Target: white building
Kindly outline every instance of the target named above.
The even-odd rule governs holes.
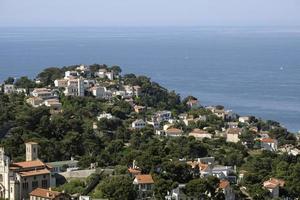
[[[105,113],[105,112],[101,114],[97,117],[98,121],[100,121],[102,119],[113,119],[116,117],[112,116],[113,115],[109,113]]]
[[[67,88],[66,86],[64,93],[66,96],[84,96],[84,91],[85,93],[84,86],[84,80],[80,78],[78,79],[69,79],[67,84]]]
[[[11,94],[15,92],[15,86],[12,84],[4,84],[4,93],[7,94]]]
[[[66,71],[65,74],[65,79],[74,78],[78,76],[79,75],[77,71]]]
[[[91,91],[94,97],[101,98],[105,99],[106,97],[106,93],[107,89],[104,87],[99,86],[95,86],[91,88]]]
[[[263,183],[263,187],[269,191],[271,195],[272,198],[278,198],[280,194],[279,192],[279,188],[281,187],[284,187],[285,183],[285,181],[281,179],[271,178]]]
[[[170,121],[168,120],[172,119],[172,115],[171,111],[160,111],[156,113],[155,112],[154,118],[156,118],[156,120],[160,122],[165,121]]]
[[[199,129],[194,129],[193,131],[189,133],[189,137],[190,136],[194,137],[199,140],[204,140],[202,139],[207,138],[211,139],[212,138],[212,134],[207,132],[207,131]]]
[[[152,176],[149,174],[145,175],[136,175],[134,180],[133,183],[135,187],[138,191],[138,195],[137,199],[141,199],[142,200],[151,199],[153,196],[154,186],[154,182]]]
[[[227,142],[231,142],[236,143],[240,141],[239,137],[241,134],[241,129],[239,128],[229,128],[228,130],[227,128],[226,135],[226,140]]]
[[[140,119],[137,119],[139,120],[134,120],[136,121],[132,122],[132,128],[136,129],[140,129],[145,128],[146,124],[144,120]]]
[[[147,121],[147,125],[148,124],[154,127],[154,129],[159,129],[160,127],[160,125],[158,121],[154,120],[152,121]]]
[[[45,88],[35,88],[32,92],[32,96],[37,97],[39,97],[43,99],[48,99],[53,97],[51,89]]]
[[[244,123],[249,123],[250,121],[250,117],[249,116],[245,116],[243,117],[239,117],[239,122]]]
[[[262,138],[261,141],[261,148],[268,151],[273,151],[273,152],[277,151],[278,147],[278,143],[276,139],[268,138]]]

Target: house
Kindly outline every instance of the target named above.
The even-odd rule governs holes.
[[[230,182],[227,180],[220,180],[219,186],[218,189],[222,191],[224,193],[225,199],[226,200],[235,200],[235,194],[233,189],[230,185]]]
[[[71,200],[71,196],[65,193],[54,191],[51,190],[51,187],[50,189],[36,188],[36,189],[31,192],[30,191],[29,197],[30,195],[30,200]]]
[[[112,116],[113,115],[109,113],[105,113],[105,112],[101,114],[97,117],[98,121],[100,121],[102,119],[113,119],[116,117]]]
[[[170,128],[166,130],[165,131],[165,136],[172,137],[179,137],[183,135],[183,131],[180,129],[174,128]]]
[[[148,124],[154,127],[154,129],[159,129],[160,127],[160,123],[158,121],[154,120],[150,121],[147,121],[147,125]]]
[[[140,119],[137,119],[139,120],[134,120],[136,121],[132,122],[132,128],[135,129],[140,129],[145,128],[146,124],[144,120]]]
[[[38,97],[31,97],[27,99],[26,102],[27,103],[34,107],[38,107],[42,105],[44,101],[42,98]]]
[[[249,123],[250,121],[250,117],[249,116],[245,116],[243,117],[239,117],[239,122],[244,123]]]
[[[47,189],[47,188],[55,186],[55,180],[52,176],[52,167],[44,163],[38,159],[38,144],[34,142],[29,142],[25,144],[26,148],[26,161],[22,162],[16,162],[11,163],[9,158],[5,154],[4,148],[2,146],[0,149],[0,198],[3,198],[11,200],[16,200],[25,199],[29,198],[29,193],[38,188],[42,188]]]
[[[198,198],[192,197],[191,197],[187,195],[184,192],[184,188],[187,186],[184,184],[180,184],[176,187],[178,188],[173,189],[170,193],[169,191],[167,196],[165,196],[165,200],[195,200]]]
[[[154,182],[152,176],[149,174],[145,174],[147,175],[136,175],[134,180],[133,183],[135,187],[136,187],[138,191],[138,195],[137,199],[141,200],[148,199],[152,197],[153,197],[154,186]]]
[[[199,101],[196,99],[191,99],[193,98],[189,99],[186,103],[186,105],[191,109],[200,107],[199,106]]]
[[[15,86],[12,84],[4,84],[3,88],[4,86],[4,93],[7,94],[11,94],[15,92]]]
[[[65,79],[71,78],[75,78],[75,77],[79,76],[78,72],[76,71],[66,71],[65,74]]]
[[[145,111],[146,109],[146,107],[144,106],[135,105],[134,107],[134,111],[137,113],[140,113]]]
[[[279,191],[280,187],[284,187],[285,183],[285,181],[281,179],[271,178],[270,179],[264,182],[263,184],[263,188],[267,189],[271,194],[271,197],[274,198],[278,198],[280,196],[280,192]]]
[[[139,97],[142,93],[142,88],[140,86],[136,85],[134,86],[133,87],[133,95],[136,95],[134,96]]]
[[[67,85],[65,88],[64,93],[67,96],[84,96],[84,80],[82,78],[76,79],[72,78],[68,80]]]
[[[227,179],[230,175],[230,174],[234,172],[234,170],[232,166],[227,166],[219,165],[215,165],[217,166],[213,166],[212,173],[212,175],[219,178],[220,179]]]
[[[80,74],[81,75],[87,78],[90,78],[91,76],[91,71],[89,67],[84,65],[80,65],[80,66],[76,68],[76,72],[77,70]]]
[[[90,89],[91,91],[93,96],[97,98],[100,98],[105,99],[106,97],[106,91],[107,91],[106,87],[96,86],[95,86]]]
[[[207,132],[207,131],[199,129],[193,129],[193,131],[189,133],[189,136],[195,137],[196,139],[201,140],[205,138],[209,138],[210,139],[212,138],[212,134]]]
[[[215,160],[215,158],[213,157],[202,157],[204,158],[199,158],[195,161],[187,161],[186,163],[192,167],[192,169],[196,169],[200,171],[198,172],[201,177],[205,177],[211,175],[212,175],[212,170],[214,166]]]
[[[139,167],[136,166],[136,162],[137,161],[133,160],[132,166],[128,168],[128,172],[130,173],[132,177],[135,177],[137,175],[141,175],[141,171]]]
[[[226,130],[226,140],[227,142],[231,142],[236,143],[240,141],[239,137],[241,134],[241,129],[239,128],[230,128]]]
[[[172,115],[171,111],[158,111],[160,112],[156,112],[154,116],[159,122],[165,121],[169,121],[172,117]]]
[[[238,128],[238,122],[229,122],[227,123],[228,127],[229,128]]]
[[[45,88],[35,88],[32,92],[32,96],[34,97],[38,97],[43,99],[45,99],[43,100],[48,99],[53,97],[51,89]]]
[[[66,88],[68,85],[68,80],[66,79],[58,79],[54,81],[55,88],[56,87],[61,88]]]
[[[96,81],[92,79],[90,80],[91,79],[85,79],[83,82],[85,90],[86,89],[90,88],[96,84]]]
[[[268,138],[262,138],[261,141],[261,148],[268,151],[273,151],[273,152],[277,151],[277,149],[278,143],[276,139]]]
[[[57,113],[61,111],[62,107],[62,105],[59,101],[59,100],[55,98],[53,99],[48,99],[44,101],[45,106],[50,107],[50,111],[53,113]]]
[[[48,165],[52,167],[52,172],[55,173],[61,173],[61,172],[77,170],[78,168],[78,163],[79,161],[73,159],[75,158],[71,157],[71,160],[61,161],[52,162],[46,163]]]
[[[100,78],[108,78],[110,80],[114,80],[115,75],[114,72],[109,72],[106,68],[103,68],[99,69],[98,73],[94,74]]]

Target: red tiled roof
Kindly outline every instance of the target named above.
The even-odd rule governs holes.
[[[29,194],[31,196],[40,197],[48,199],[54,199],[60,195],[62,194],[62,193],[55,191],[51,191],[46,189],[38,188],[34,190]]]
[[[153,184],[154,182],[151,175],[136,175],[135,179],[136,179],[138,184]]]
[[[12,167],[27,168],[43,167],[46,166],[45,163],[41,162],[43,161],[37,160],[33,160],[35,161],[28,161],[22,162],[12,163],[11,167],[12,165]]]
[[[219,188],[224,189],[228,187],[229,185],[230,187],[230,185],[229,181],[225,180],[221,180],[219,184]]]
[[[132,168],[130,168],[128,169],[129,173],[136,175],[141,174],[141,170]]]
[[[271,178],[270,179],[264,182],[263,185],[265,188],[272,189],[276,188],[278,186],[283,187],[285,185],[285,181],[281,179]]]
[[[33,176],[46,174],[50,174],[50,171],[47,169],[42,169],[40,170],[35,170],[27,171],[19,172],[19,174],[23,177]]]
[[[170,128],[165,131],[167,134],[182,134],[182,130],[180,129],[174,128]]]
[[[275,143],[278,141],[276,139],[268,138],[265,138],[261,139],[261,142],[266,143]]]

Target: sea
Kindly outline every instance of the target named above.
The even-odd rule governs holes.
[[[152,80],[159,83],[170,90],[174,90],[183,97],[190,95],[197,97],[202,105],[223,105],[228,109],[242,115],[253,115],[264,119],[277,120],[290,131],[297,133],[300,129],[300,27],[70,27],[53,27],[49,28],[39,27],[11,27],[7,28],[1,27],[0,32],[0,82],[9,76],[15,77],[26,76],[33,78],[43,69],[47,67],[97,63],[111,65],[118,65],[122,67],[124,73],[133,73],[150,76]]]

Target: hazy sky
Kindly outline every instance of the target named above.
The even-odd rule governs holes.
[[[250,26],[261,25],[279,26],[286,25],[291,26],[295,25],[300,26],[300,0],[0,0],[0,26],[151,26],[160,25],[164,26],[199,25],[213,25],[235,26],[252,25]]]

